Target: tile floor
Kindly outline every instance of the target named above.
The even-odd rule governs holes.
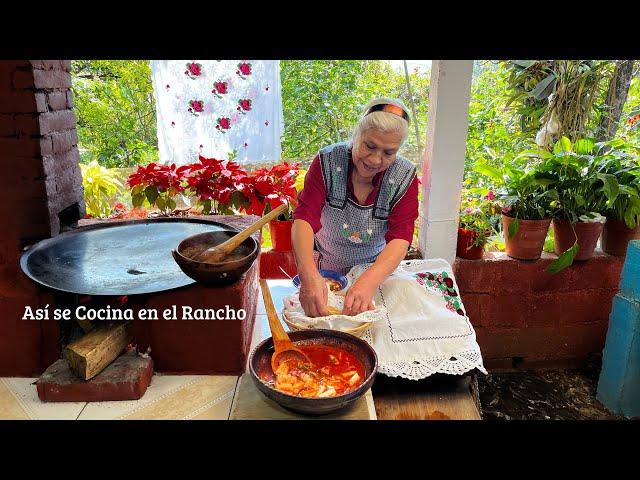
[[[110,419],[228,419],[238,382],[238,376],[225,376],[187,375],[183,376],[154,374],[152,381],[144,396],[136,401],[84,402],[65,402],[45,403],[40,401],[37,395],[35,384],[36,378],[0,378],[0,419],[58,419],[63,420]],[[263,299],[260,293],[251,349],[270,334]],[[276,310],[280,312],[283,306],[282,298],[295,290],[290,280],[268,280]]]

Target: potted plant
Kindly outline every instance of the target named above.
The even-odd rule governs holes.
[[[494,192],[486,188],[477,187],[463,190],[461,196],[461,201],[456,253],[458,257],[473,260],[482,259],[484,252],[484,248],[491,234],[499,212],[499,208],[495,202],[496,196]]]
[[[541,161],[537,166],[537,180],[545,183],[548,191],[554,191],[554,199],[551,204],[553,220],[555,253],[560,257],[549,267],[549,272],[554,273],[572,264],[574,260],[585,260],[592,257],[598,239],[603,229],[605,218],[601,213],[611,206],[618,192],[618,186],[615,176],[606,172],[604,167],[606,158],[600,154],[602,144],[597,144],[591,139],[579,139],[573,145],[567,137],[563,137],[554,144],[552,152],[545,151],[539,154]]]
[[[269,168],[261,168],[256,170],[249,176],[245,178],[243,193],[247,200],[243,208],[247,214],[264,215],[281,204],[286,202],[288,206],[286,213],[280,215],[278,219],[269,222],[269,226],[273,249],[277,251],[292,251],[291,241],[292,213],[296,203],[298,191],[301,187],[304,176],[302,171],[298,168],[298,164],[291,164],[284,162]]]
[[[549,213],[549,205],[555,194],[553,190],[545,190],[544,184],[536,178],[536,172],[531,163],[523,161],[532,156],[528,152],[524,152],[512,159],[505,159],[500,167],[496,167],[484,162],[478,162],[474,168],[478,172],[489,177],[496,187],[497,196],[502,207],[501,221],[507,255],[513,258],[525,260],[534,260],[540,258],[551,220]]]
[[[625,256],[628,242],[635,239],[640,239],[640,163],[637,153],[632,154],[627,151],[632,149],[622,139],[607,142],[604,146],[611,149],[603,157],[601,170],[615,177],[617,188],[617,194],[604,213],[607,219],[603,231],[601,240],[603,252],[617,256]]]

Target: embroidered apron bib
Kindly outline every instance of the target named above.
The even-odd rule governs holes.
[[[405,193],[413,179],[416,169],[414,165],[400,155],[383,174],[379,192],[373,204],[369,206],[362,206],[349,198],[347,186],[352,147],[351,142],[343,142],[326,147],[320,151],[320,162],[328,197],[321,213],[321,229],[315,234],[315,246],[318,253],[318,268],[334,270],[345,274],[355,265],[374,262],[387,243],[384,237],[387,231],[387,219],[392,209]]]

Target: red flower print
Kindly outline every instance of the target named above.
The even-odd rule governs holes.
[[[246,141],[244,144],[245,149],[246,148],[248,147],[248,143]]]
[[[267,126],[269,125],[269,121],[268,120],[264,122],[266,127]]]
[[[269,87],[268,84],[265,88],[265,91],[269,91]]]
[[[219,98],[223,98],[220,96],[228,93],[228,83],[223,81],[219,81],[215,83],[214,84],[214,88],[211,92]]]
[[[166,88],[167,92],[170,88],[170,86],[168,83],[165,88]]]
[[[194,99],[189,102],[189,106],[188,111],[194,115],[196,116],[204,111],[204,102],[201,100]]]
[[[238,102],[237,110],[242,114],[246,114],[244,113],[251,110],[252,103],[252,99],[240,99]]]
[[[186,69],[185,73],[189,78],[194,79],[198,77],[202,74],[202,65],[198,63],[194,62],[191,62],[186,64]]]
[[[238,69],[236,73],[240,78],[244,79],[251,74],[251,64],[247,62],[242,62],[238,64]]]
[[[216,129],[223,133],[227,133],[224,131],[230,129],[231,123],[230,118],[226,117],[218,117],[217,122]]]
[[[175,121],[172,121],[171,124],[172,127],[175,127]]]

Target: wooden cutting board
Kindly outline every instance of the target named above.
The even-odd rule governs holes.
[[[377,420],[371,390],[351,405],[340,411],[322,416],[309,416],[296,413],[284,408],[261,393],[256,387],[249,374],[245,373],[240,377],[230,412],[230,420],[272,420],[321,419],[344,420]]]

